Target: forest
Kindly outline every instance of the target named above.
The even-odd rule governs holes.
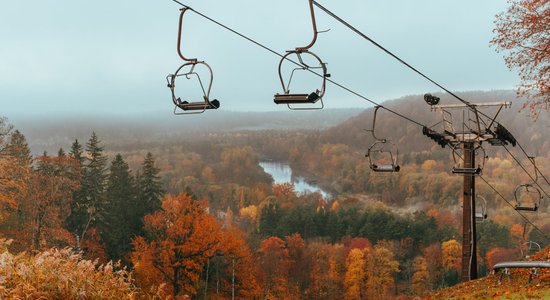
[[[386,116],[379,121],[380,134],[399,142],[401,172],[394,174],[374,174],[364,153],[372,141],[364,129],[371,127],[373,109],[368,109],[353,117],[329,127],[308,128],[211,130],[182,136],[158,136],[155,143],[122,142],[106,133],[106,139],[92,131],[85,140],[76,138],[50,152],[36,150],[37,143],[4,118],[0,119],[0,201],[3,207],[0,224],[3,249],[0,255],[1,292],[6,298],[43,297],[71,298],[81,294],[88,298],[166,299],[188,296],[194,299],[260,299],[381,299],[426,296],[440,288],[458,284],[461,264],[461,177],[451,174],[452,158],[450,153],[425,137],[420,129],[402,124],[401,120]],[[477,188],[487,201],[488,219],[477,224],[479,274],[485,276],[496,262],[522,257],[526,240],[547,246],[546,234],[550,233],[546,201],[542,203],[540,212],[528,216],[542,232],[528,226],[488,187],[480,181]],[[536,153],[538,166],[546,175],[550,169],[550,143],[542,133],[549,124],[549,118],[535,122],[510,109],[500,116],[520,142]],[[482,173],[508,198],[513,200],[514,188],[528,178],[505,151],[491,146]],[[292,183],[275,183],[258,163],[266,160],[288,163],[297,174],[315,182],[334,196],[325,200],[320,193],[298,193]],[[432,121],[436,118],[422,105],[420,96],[409,96],[387,103]],[[476,93],[466,95],[475,101],[515,96],[509,92]]]

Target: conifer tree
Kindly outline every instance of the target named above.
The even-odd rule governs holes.
[[[78,139],[75,139],[75,140],[71,146],[71,149],[69,153],[69,156],[79,162],[79,163],[82,167],[84,163],[83,150],[82,146],[78,141]]]
[[[27,168],[31,166],[32,162],[32,155],[25,137],[19,130],[15,130],[10,136],[9,142],[6,148],[7,154],[13,157],[16,161],[19,166]]]
[[[130,173],[129,167],[120,154],[117,154],[110,167],[110,172],[107,185],[105,204],[102,210],[102,220],[100,228],[102,239],[106,244],[108,253],[111,259],[115,260],[123,258],[123,254],[131,250],[131,238],[140,232],[132,232],[132,208],[135,204],[135,186],[133,178]]]
[[[278,222],[282,215],[279,208],[278,204],[274,203],[269,203],[262,209],[261,213],[259,227],[259,231],[261,235],[266,237],[273,236],[277,235],[277,230]]]
[[[160,209],[161,205],[161,199],[165,192],[162,185],[159,175],[159,169],[155,165],[155,160],[152,154],[149,152],[146,156],[141,171],[136,178],[138,185],[138,202],[135,206],[135,217],[138,221],[138,227],[141,228],[142,220],[145,215],[150,214]]]
[[[83,168],[81,190],[77,192],[81,194],[74,200],[74,204],[72,212],[68,222],[70,228],[77,236],[80,244],[85,238],[86,231],[94,225],[100,209],[104,201],[104,192],[107,175],[106,168],[107,159],[103,154],[104,147],[100,146],[100,142],[95,132],[93,132],[86,146],[87,157],[82,159],[80,148],[76,140],[71,150],[71,154],[77,160],[86,163]]]

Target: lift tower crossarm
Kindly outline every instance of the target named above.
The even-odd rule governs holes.
[[[503,101],[501,102],[496,102],[474,103],[469,104],[471,105],[461,104],[443,104],[433,105],[431,106],[432,110],[443,109],[462,109],[470,107],[475,107],[479,108],[484,107],[489,107],[504,106],[502,107],[507,108],[511,107],[512,103],[509,101]]]

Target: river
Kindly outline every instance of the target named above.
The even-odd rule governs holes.
[[[293,183],[295,191],[299,194],[310,192],[310,193],[317,192],[321,194],[323,198],[327,200],[331,199],[331,195],[327,192],[316,186],[305,181],[303,177],[293,176],[291,167],[287,164],[278,162],[260,162],[260,166],[264,169],[264,171],[272,176],[275,184],[288,183]]]

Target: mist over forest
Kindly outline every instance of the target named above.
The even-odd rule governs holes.
[[[375,140],[367,130],[373,127],[374,109],[328,109],[319,111],[247,112],[208,111],[198,116],[172,116],[170,111],[142,115],[17,117],[9,121],[14,128],[0,118],[0,153],[11,159],[0,161],[8,166],[0,170],[14,178],[6,192],[6,208],[0,216],[0,244],[11,252],[41,251],[34,261],[17,262],[39,270],[50,270],[54,267],[41,265],[42,257],[61,266],[64,272],[106,288],[92,291],[99,293],[113,292],[114,298],[134,292],[157,300],[181,290],[200,299],[226,299],[236,292],[237,298],[248,299],[267,293],[278,299],[342,299],[354,281],[361,282],[370,298],[376,295],[414,297],[457,284],[460,280],[463,176],[451,174],[454,163],[450,147],[443,148],[423,134],[423,127],[439,123],[442,115],[424,102],[423,95],[412,95],[384,102],[384,106],[414,120],[416,124],[382,109],[378,111],[375,129],[377,137],[393,141],[398,149],[399,173],[375,173],[365,154]],[[550,229],[548,201],[541,201],[538,212],[528,217],[537,227],[527,226],[508,201],[514,201],[516,187],[530,180],[529,171],[523,172],[517,161],[528,168],[530,163],[517,146],[501,147],[483,143],[486,153],[482,173],[488,184],[478,181],[476,191],[484,199],[476,209],[489,216],[477,224],[479,274],[486,277],[496,262],[523,257],[527,239],[545,247]],[[472,103],[512,101],[512,107],[500,112],[497,121],[508,129],[530,155],[534,155],[542,175],[550,173],[550,118],[545,111],[534,121],[512,91],[476,92],[457,93]],[[275,176],[260,164],[267,162],[287,167],[291,182],[275,182]],[[298,190],[295,177],[316,187],[324,193]],[[103,280],[97,270],[119,285],[116,290],[92,280]],[[39,273],[43,281],[59,281],[58,275]],[[111,261],[121,261],[113,267],[129,266],[118,273],[111,272]],[[88,263],[87,271],[73,272],[81,260]],[[446,104],[457,103],[448,95],[435,93]],[[486,115],[495,115],[496,108],[480,108]],[[3,269],[13,273],[17,269],[15,264]],[[463,115],[452,115],[458,125]],[[183,258],[172,258],[170,253],[179,253]],[[12,284],[17,286],[26,281],[19,279]],[[144,288],[137,292],[134,284]],[[180,250],[163,251],[164,247]]]
[[[55,152],[61,147],[68,147],[73,140],[85,141],[93,131],[97,133],[107,145],[107,149],[116,149],[126,146],[145,148],[161,143],[182,142],[189,138],[205,136],[212,133],[220,133],[279,130],[283,131],[302,130],[323,131],[323,137],[327,142],[344,144],[367,148],[370,142],[369,137],[364,130],[372,126],[373,109],[347,108],[345,109],[329,109],[310,111],[288,111],[258,112],[224,111],[208,112],[199,115],[181,116],[174,115],[169,111],[122,115],[61,115],[15,116],[9,120],[20,131],[25,134],[32,152],[38,155],[44,151]],[[510,90],[477,91],[457,93],[462,97],[472,102],[511,101],[512,107],[501,112],[498,118],[519,141],[531,145],[535,156],[550,151],[550,142],[544,139],[544,133],[550,129],[549,113],[544,111],[536,121],[531,118],[528,109],[521,110],[524,101],[517,98],[515,92]],[[376,128],[380,134],[402,141],[404,153],[410,151],[427,150],[426,141],[419,129],[402,119],[382,110],[379,115]],[[440,113],[432,112],[422,99],[422,95],[411,95],[383,102],[383,105],[430,126],[440,118]],[[453,103],[457,101],[448,95],[442,95],[442,102]]]
[[[76,139],[84,142],[94,130],[108,144],[108,148],[131,144],[138,145],[147,145],[185,139],[190,137],[223,132],[272,130],[315,129],[324,129],[338,124],[360,113],[361,109],[346,108],[348,109],[329,109],[317,111],[309,111],[295,112],[291,111],[257,112],[225,111],[208,112],[200,115],[181,116],[173,115],[170,109],[161,112],[157,111],[149,113],[121,115],[73,115],[59,114],[30,116],[15,116],[9,120],[16,127],[26,136],[30,147],[33,153],[39,154],[45,151],[52,152],[56,151],[61,147],[66,147]]]

